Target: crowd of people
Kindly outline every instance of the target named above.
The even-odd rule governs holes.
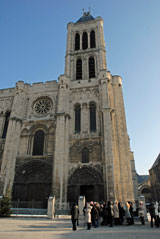
[[[84,221],[84,226],[89,230],[93,227],[97,228],[99,225],[104,226],[108,226],[112,227],[115,225],[120,225],[125,224],[129,226],[134,224],[135,218],[140,218],[141,224],[145,225],[146,206],[144,205],[143,201],[139,201],[137,204],[129,201],[124,203],[116,201],[114,202],[109,201],[106,203],[99,204],[98,202],[94,202],[86,203],[83,209]],[[150,215],[151,227],[156,226],[154,227],[159,227],[160,223],[160,206],[158,202],[151,202],[147,210],[149,210],[148,211]],[[71,216],[73,228],[74,232],[77,228],[77,225],[79,225],[79,210],[78,206],[74,203],[71,209]]]

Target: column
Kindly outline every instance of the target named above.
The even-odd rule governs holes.
[[[88,48],[90,48],[90,32],[87,32],[88,36]]]

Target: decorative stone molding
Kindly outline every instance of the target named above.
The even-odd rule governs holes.
[[[38,99],[33,103],[33,106],[32,107],[34,116],[39,117],[44,117],[48,115],[50,113],[53,106],[51,99],[47,97],[43,97]]]

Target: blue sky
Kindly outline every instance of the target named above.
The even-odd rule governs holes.
[[[0,87],[1,89],[15,86],[16,81],[21,80],[27,83],[40,82],[44,82],[50,80],[57,80],[58,76],[64,73],[65,53],[66,46],[67,26],[67,22],[76,22],[82,15],[83,7],[87,12],[90,6],[91,14],[95,17],[102,16],[104,20],[104,30],[107,54],[107,65],[112,75],[118,75],[122,76],[123,82],[123,91],[126,114],[128,133],[130,137],[131,150],[134,151],[134,157],[138,174],[147,174],[159,153],[160,149],[159,137],[160,133],[160,112],[159,108],[160,104],[159,98],[160,82],[160,0],[56,0],[0,0]]]

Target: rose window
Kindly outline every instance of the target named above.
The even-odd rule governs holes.
[[[40,99],[35,103],[33,109],[34,107],[34,112],[39,115],[45,115],[50,112],[50,110],[52,106],[51,100],[50,99],[42,98],[44,99]]]

